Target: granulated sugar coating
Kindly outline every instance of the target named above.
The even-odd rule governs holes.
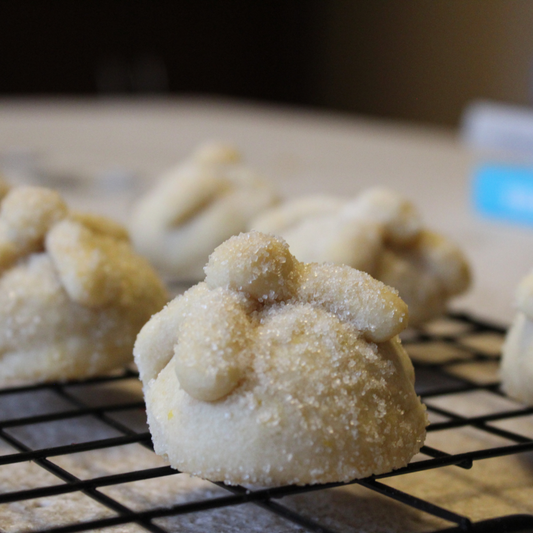
[[[249,483],[265,485],[306,484],[353,480],[405,466],[424,443],[426,422],[425,409],[414,392],[414,370],[396,335],[407,326],[407,307],[394,290],[366,274],[347,267],[298,263],[282,239],[254,231],[231,238],[214,251],[205,270],[207,279],[179,297],[149,321],[138,336],[134,352],[144,386],[149,423],[156,452],[166,457],[174,468],[208,479],[233,484]]]
[[[131,361],[134,340],[139,330],[152,314],[161,309],[166,301],[166,291],[156,274],[145,260],[133,252],[124,228],[103,217],[70,213],[59,193],[39,187],[12,188],[0,206],[0,381],[3,385],[87,377],[120,367]]]
[[[387,284],[396,288],[409,307],[411,324],[418,324],[429,320],[443,313],[450,298],[463,292],[468,288],[470,281],[469,267],[464,256],[457,246],[444,237],[424,228],[414,205],[392,190],[373,187],[350,201],[326,196],[317,196],[298,199],[269,209],[258,215],[250,224],[249,228],[282,236],[287,241],[296,257],[304,262],[330,262],[347,265],[366,272]]]

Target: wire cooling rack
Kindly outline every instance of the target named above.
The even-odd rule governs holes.
[[[54,384],[0,390],[0,532],[23,531],[73,532],[77,531],[152,532],[191,531],[212,532],[254,531],[339,533],[357,531],[521,532],[533,531],[533,459],[533,409],[509,400],[499,391],[497,368],[504,330],[465,315],[454,314],[418,330],[409,330],[402,341],[415,362],[418,390],[427,406],[430,420],[426,445],[407,467],[394,472],[344,484],[299,487],[289,486],[268,489],[236,487],[195,479],[171,469],[152,452],[138,377],[133,371],[80,383]]]

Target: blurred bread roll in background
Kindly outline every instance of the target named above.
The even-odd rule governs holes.
[[[251,222],[250,228],[281,236],[287,241],[294,256],[305,262],[328,262],[347,265],[366,272],[398,290],[402,298],[409,306],[410,325],[420,324],[444,313],[449,299],[465,291],[470,283],[470,270],[465,257],[459,248],[445,237],[425,228],[414,205],[392,190],[381,188],[372,188],[349,201],[329,196],[306,197],[290,201],[266,211]]]
[[[213,143],[202,146],[186,161],[165,173],[155,187],[146,194],[133,208],[130,224],[132,240],[137,250],[148,258],[155,267],[171,279],[197,281],[203,278],[203,268],[211,252],[226,239],[247,229],[250,220],[263,210],[277,203],[278,196],[263,177],[243,163],[240,153],[234,148],[220,143]]]

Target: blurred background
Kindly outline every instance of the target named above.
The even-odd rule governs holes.
[[[482,98],[529,105],[533,97],[533,2],[529,0],[450,0],[435,2],[424,0],[383,0],[363,3],[350,0],[227,0],[223,1],[187,0],[173,2],[137,1],[50,2],[5,0],[0,3],[0,96],[29,95],[137,95],[141,94],[222,96],[257,101],[278,103],[450,126],[456,125],[467,102]]]

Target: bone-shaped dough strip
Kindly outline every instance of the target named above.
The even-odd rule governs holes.
[[[421,222],[418,214],[413,204],[396,193],[386,188],[378,187],[365,191],[353,201],[347,204],[341,212],[342,217],[359,219],[368,223],[372,222],[382,227],[385,239],[392,244],[403,245],[411,243],[417,236],[421,229]]]
[[[120,241],[102,234],[96,233],[79,223],[68,219],[55,225],[46,237],[46,248],[50,255],[63,285],[72,300],[90,307],[101,307],[116,299],[121,289],[120,273],[114,272],[114,264],[117,257]]]
[[[378,343],[386,341],[398,334],[408,326],[408,307],[398,295],[397,291],[376,280],[369,275],[346,266],[336,266],[332,264],[301,264],[297,293],[300,300],[321,306],[337,315],[341,320],[351,323],[362,332],[366,339]]]
[[[241,302],[245,297],[241,294],[227,289],[217,288],[204,294],[190,309],[183,321],[175,348],[175,371],[181,386],[190,396],[202,401],[215,401],[224,397],[236,387],[242,375],[243,370],[241,361],[250,357],[243,357],[252,332],[251,321]]]
[[[295,200],[270,209],[263,214],[258,216],[253,222],[253,229],[265,233],[277,234],[281,231],[285,231],[310,217],[325,215],[339,211],[343,205],[342,200],[332,197],[324,195],[317,195]]]
[[[174,348],[178,338],[179,329],[183,319],[196,299],[208,291],[206,284],[202,282],[192,288],[166,305],[161,311],[154,315],[151,319],[141,330],[136,339],[134,350],[134,354],[142,382],[146,383],[157,376],[167,365],[174,355]]]

